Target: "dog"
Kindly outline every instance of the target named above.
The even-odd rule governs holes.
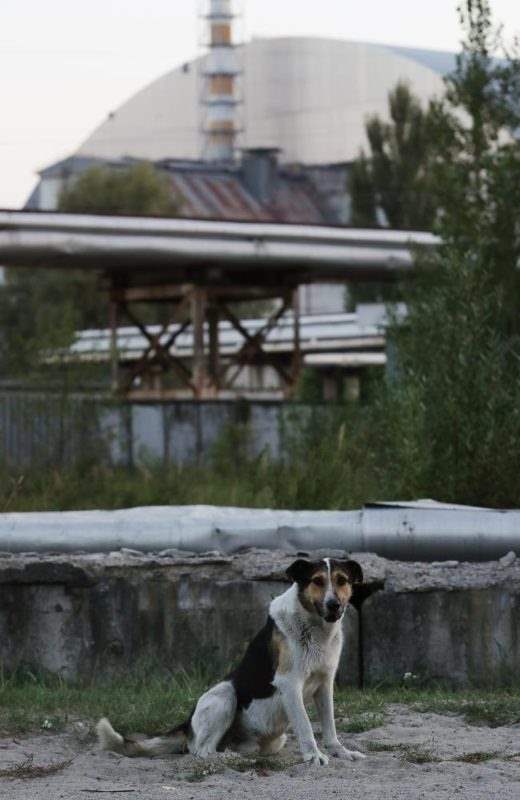
[[[343,643],[342,619],[355,587],[363,581],[361,566],[353,560],[337,560],[326,558],[319,561],[297,560],[288,568],[287,575],[292,582],[290,588],[270,602],[267,623],[250,643],[240,664],[223,680],[202,695],[188,719],[164,735],[146,739],[126,737],[115,731],[107,718],[99,720],[96,730],[100,747],[129,756],[150,756],[187,753],[203,758],[211,757],[228,748],[235,750],[258,750],[263,756],[279,753],[286,742],[287,729],[291,727],[297,738],[303,761],[315,765],[326,765],[330,756],[353,760],[365,758],[364,754],[346,749],[337,739],[333,706],[333,685]],[[305,705],[313,699],[320,719],[324,753],[318,748]]]

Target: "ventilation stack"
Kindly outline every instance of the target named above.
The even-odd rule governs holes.
[[[237,122],[239,98],[238,83],[241,72],[236,44],[234,43],[233,30],[235,17],[232,0],[204,0],[202,11],[204,30],[204,42],[208,52],[203,62],[201,102],[202,106],[203,160],[215,162],[231,162],[234,158],[239,127]]]

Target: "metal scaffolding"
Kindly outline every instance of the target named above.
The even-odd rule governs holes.
[[[297,288],[258,290],[251,286],[233,291],[212,286],[180,286],[127,288],[112,286],[109,291],[112,390],[129,399],[169,399],[188,395],[200,400],[232,396],[235,382],[246,365],[270,366],[279,374],[285,397],[290,398],[298,381],[301,367],[300,318]],[[125,319],[139,330],[147,344],[140,358],[126,368],[121,366],[117,341],[118,328]],[[272,305],[261,328],[251,333],[233,310],[233,302],[243,303],[252,300],[270,300]],[[168,331],[170,320],[159,326],[146,324],[135,309],[135,303],[153,303],[166,301],[174,307],[173,315],[178,324],[173,331]],[[289,311],[292,319],[292,352],[290,356],[267,351],[264,346],[268,336]],[[219,321],[226,319],[241,337],[242,343],[238,350],[222,359],[219,337]],[[193,345],[191,368],[171,351],[178,337],[190,327],[192,331]]]
[[[377,280],[392,280],[413,268],[412,248],[438,246],[438,239],[429,233],[301,225],[120,217],[0,211],[0,263],[8,266],[92,270],[100,275],[108,293],[113,391],[127,399],[228,398],[235,396],[234,385],[245,365],[270,365],[280,377],[285,396],[290,397],[297,383],[301,366],[299,291],[301,284]],[[139,358],[130,365],[121,363],[118,345],[118,329],[126,318],[144,336],[145,346]],[[252,333],[238,316],[234,304],[269,301],[264,323]],[[265,346],[267,338],[282,320],[292,324],[292,348],[278,351]],[[147,323],[138,309],[141,303],[170,304],[168,319],[162,328]],[[219,336],[219,320],[225,320],[242,338],[242,345],[233,352],[223,353]],[[174,351],[175,339],[190,328],[193,342],[191,361],[178,358]]]

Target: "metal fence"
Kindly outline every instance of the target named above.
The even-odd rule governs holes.
[[[127,467],[147,460],[168,463],[181,463],[207,460],[215,447],[230,429],[239,429],[247,440],[248,453],[255,455],[267,450],[274,459],[281,459],[287,450],[297,423],[306,422],[312,426],[313,419],[334,413],[334,406],[260,401],[199,402],[183,401],[164,403],[136,404],[120,403],[87,396],[21,392],[1,392],[0,397],[0,465],[16,468],[69,466],[79,462],[93,461]]]

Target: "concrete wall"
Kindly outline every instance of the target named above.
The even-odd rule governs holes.
[[[89,459],[124,466],[149,459],[180,463],[207,459],[220,436],[232,425],[240,424],[251,453],[256,455],[267,448],[275,459],[282,457],[290,437],[291,421],[297,418],[308,419],[311,414],[332,414],[335,410],[329,406],[311,406],[278,402],[199,402],[183,401],[171,403],[133,404],[97,401],[89,397],[5,392],[0,394],[0,462],[15,468],[41,464],[55,466],[68,465],[76,461]]]
[[[253,550],[233,556],[203,555],[166,551],[150,556],[127,550],[104,555],[37,556],[0,554],[0,661],[8,671],[25,664],[34,670],[45,669],[70,679],[129,667],[142,657],[188,670],[202,667],[223,675],[242,654],[248,641],[264,623],[270,599],[286,589],[285,569],[296,556],[287,553]],[[366,581],[344,619],[345,643],[338,680],[345,685],[400,683],[410,680],[420,683],[438,681],[455,686],[501,686],[517,683],[520,664],[520,562],[512,554],[501,561],[476,564],[449,562],[430,564],[391,562],[369,554],[353,556],[362,564]],[[312,559],[326,554],[322,551],[309,554]]]
[[[363,624],[363,646],[366,684],[375,685],[385,682],[394,683],[402,680],[406,673],[412,673],[412,680],[431,681],[439,680],[460,687],[475,685],[505,685],[518,680],[520,661],[520,587],[497,586],[477,589],[431,591],[423,593],[378,593],[369,598],[362,608]]]
[[[187,558],[172,557],[150,558],[117,553],[104,558],[74,557],[68,560],[58,558],[0,557],[0,662],[9,672],[22,664],[36,670],[44,669],[71,679],[122,668],[127,669],[139,659],[152,657],[174,669],[207,669],[224,675],[241,656],[248,642],[265,623],[269,602],[288,587],[283,571],[293,558],[284,554],[276,565],[271,560],[267,570],[254,554],[248,558],[199,557]],[[344,651],[340,669],[342,682],[358,684],[358,617],[351,607],[344,623],[347,645]],[[249,576],[256,570],[260,572],[256,579]]]

